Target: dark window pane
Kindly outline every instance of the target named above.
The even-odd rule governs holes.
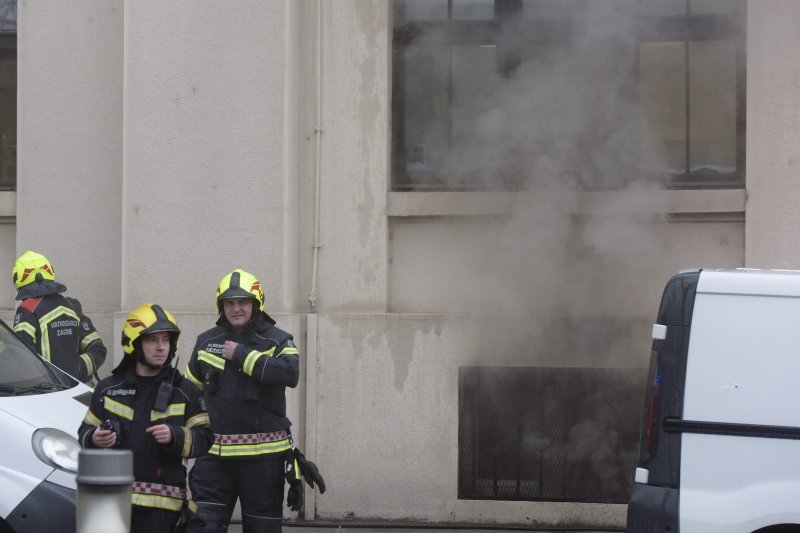
[[[689,73],[690,115],[690,172],[706,171],[723,175],[733,175],[736,170],[736,51],[733,41],[708,41],[689,43]]]
[[[0,189],[13,189],[16,185],[16,100],[17,82],[16,39],[14,35],[0,35]]]
[[[494,105],[493,89],[496,69],[495,46],[408,47],[404,55],[404,76],[405,168],[409,182],[424,185],[435,186],[444,176],[467,185],[475,185],[480,175],[490,174],[480,170],[488,163],[475,149],[482,141],[483,129],[481,124]]]
[[[10,31],[15,32],[17,28],[17,0],[0,0],[0,31]]]
[[[16,181],[16,61],[0,61],[0,188],[9,188],[14,186]]]
[[[523,0],[522,13],[524,18],[529,19],[540,19],[557,18],[573,16],[586,6],[582,6],[583,1],[575,2],[565,2],[561,0]]]
[[[732,13],[736,11],[738,2],[735,0],[691,0],[691,8],[692,14],[715,14]]]
[[[623,13],[630,12],[636,8],[638,0],[603,0],[599,3],[595,0],[522,0],[522,17],[526,19],[539,19],[572,18],[581,16],[589,10],[595,11],[600,10],[615,11]],[[675,3],[675,0],[668,0]]]
[[[452,20],[488,20],[493,19],[495,15],[494,4],[494,0],[453,0],[452,9]]]
[[[447,0],[398,0],[394,2],[394,23],[397,25],[410,21],[448,20],[448,4]]]
[[[403,159],[409,179],[414,182],[424,183],[430,181],[435,173],[445,171],[447,164],[446,158],[450,148],[449,137],[449,98],[450,47],[421,47],[411,46],[406,49],[403,60],[405,68],[404,100],[405,124],[405,144],[406,152]]]
[[[639,0],[639,10],[642,15],[651,16],[678,16],[687,14],[687,5],[686,0]]]
[[[683,42],[671,43],[642,43],[639,48],[639,96],[641,104],[641,125],[642,163],[644,171],[655,171],[661,174],[676,176],[685,174],[686,147],[685,82],[685,46]]]

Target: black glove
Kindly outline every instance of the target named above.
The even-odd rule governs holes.
[[[287,459],[285,478],[289,484],[289,488],[287,496],[287,506],[293,511],[298,512],[303,508],[304,502],[304,488],[300,477],[296,469],[296,463],[292,455]]]
[[[313,490],[315,482],[318,486],[321,493],[324,493],[326,488],[324,480],[315,464],[307,459],[298,448],[294,448],[294,457],[299,467],[300,473],[302,477],[309,485]]]
[[[298,512],[303,508],[304,502],[304,488],[301,480],[297,480],[294,482],[290,482],[287,497],[287,505],[293,512]]]

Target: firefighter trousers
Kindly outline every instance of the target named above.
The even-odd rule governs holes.
[[[222,533],[226,531],[237,500],[241,503],[243,529],[244,533],[281,533],[282,527],[284,488],[284,454],[276,454],[265,458],[243,459],[224,459],[211,455],[206,455],[197,459],[189,477],[189,483],[193,499],[197,503],[199,519],[206,523],[204,527],[198,519],[191,522],[186,530],[191,533]]]
[[[178,512],[161,509],[142,507],[137,505],[133,505],[131,515],[131,533],[173,533],[177,524],[180,515]]]

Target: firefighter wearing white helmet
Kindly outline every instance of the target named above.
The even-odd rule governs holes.
[[[14,330],[17,336],[43,357],[64,371],[84,382],[89,381],[106,359],[106,349],[89,318],[83,314],[81,304],[77,299],[66,297],[61,294],[67,290],[64,285],[56,281],[53,267],[44,255],[31,251],[26,251],[16,260],[12,272],[12,280],[17,291],[16,300],[22,300],[15,313]]]
[[[238,498],[241,505],[244,532],[281,532],[284,488],[284,463],[293,455],[289,429],[291,424],[286,415],[285,387],[296,387],[299,377],[299,354],[291,335],[275,326],[275,322],[264,310],[264,295],[260,282],[250,273],[238,268],[223,277],[217,289],[217,306],[219,313],[217,326],[199,335],[185,373],[186,377],[202,389],[215,437],[209,453],[197,459],[190,476],[190,488],[199,508],[199,516],[205,523],[191,522],[187,530],[193,532],[225,531]],[[302,485],[293,483],[288,501],[293,510],[299,510],[302,503]]]
[[[85,448],[121,448],[133,451],[135,481],[132,492],[131,532],[136,533],[172,533],[179,523],[186,524],[196,506],[187,499],[185,460],[201,455],[207,451],[213,440],[207,414],[202,404],[200,392],[172,366],[180,332],[174,317],[159,305],[145,304],[131,312],[126,319],[122,334],[123,360],[112,372],[111,376],[100,381],[93,393],[88,411],[78,431],[80,443]]]

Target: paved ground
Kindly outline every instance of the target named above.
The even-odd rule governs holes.
[[[543,533],[599,533],[620,532],[625,530],[619,529],[562,529],[528,528],[513,526],[492,526],[470,525],[455,526],[435,524],[405,524],[389,523],[385,524],[365,523],[340,523],[318,522],[308,523],[286,522],[283,528],[284,533],[416,533],[423,533],[427,531],[432,531],[438,533],[486,533],[532,531]],[[228,529],[229,533],[239,533],[243,532],[241,524],[232,524]]]

